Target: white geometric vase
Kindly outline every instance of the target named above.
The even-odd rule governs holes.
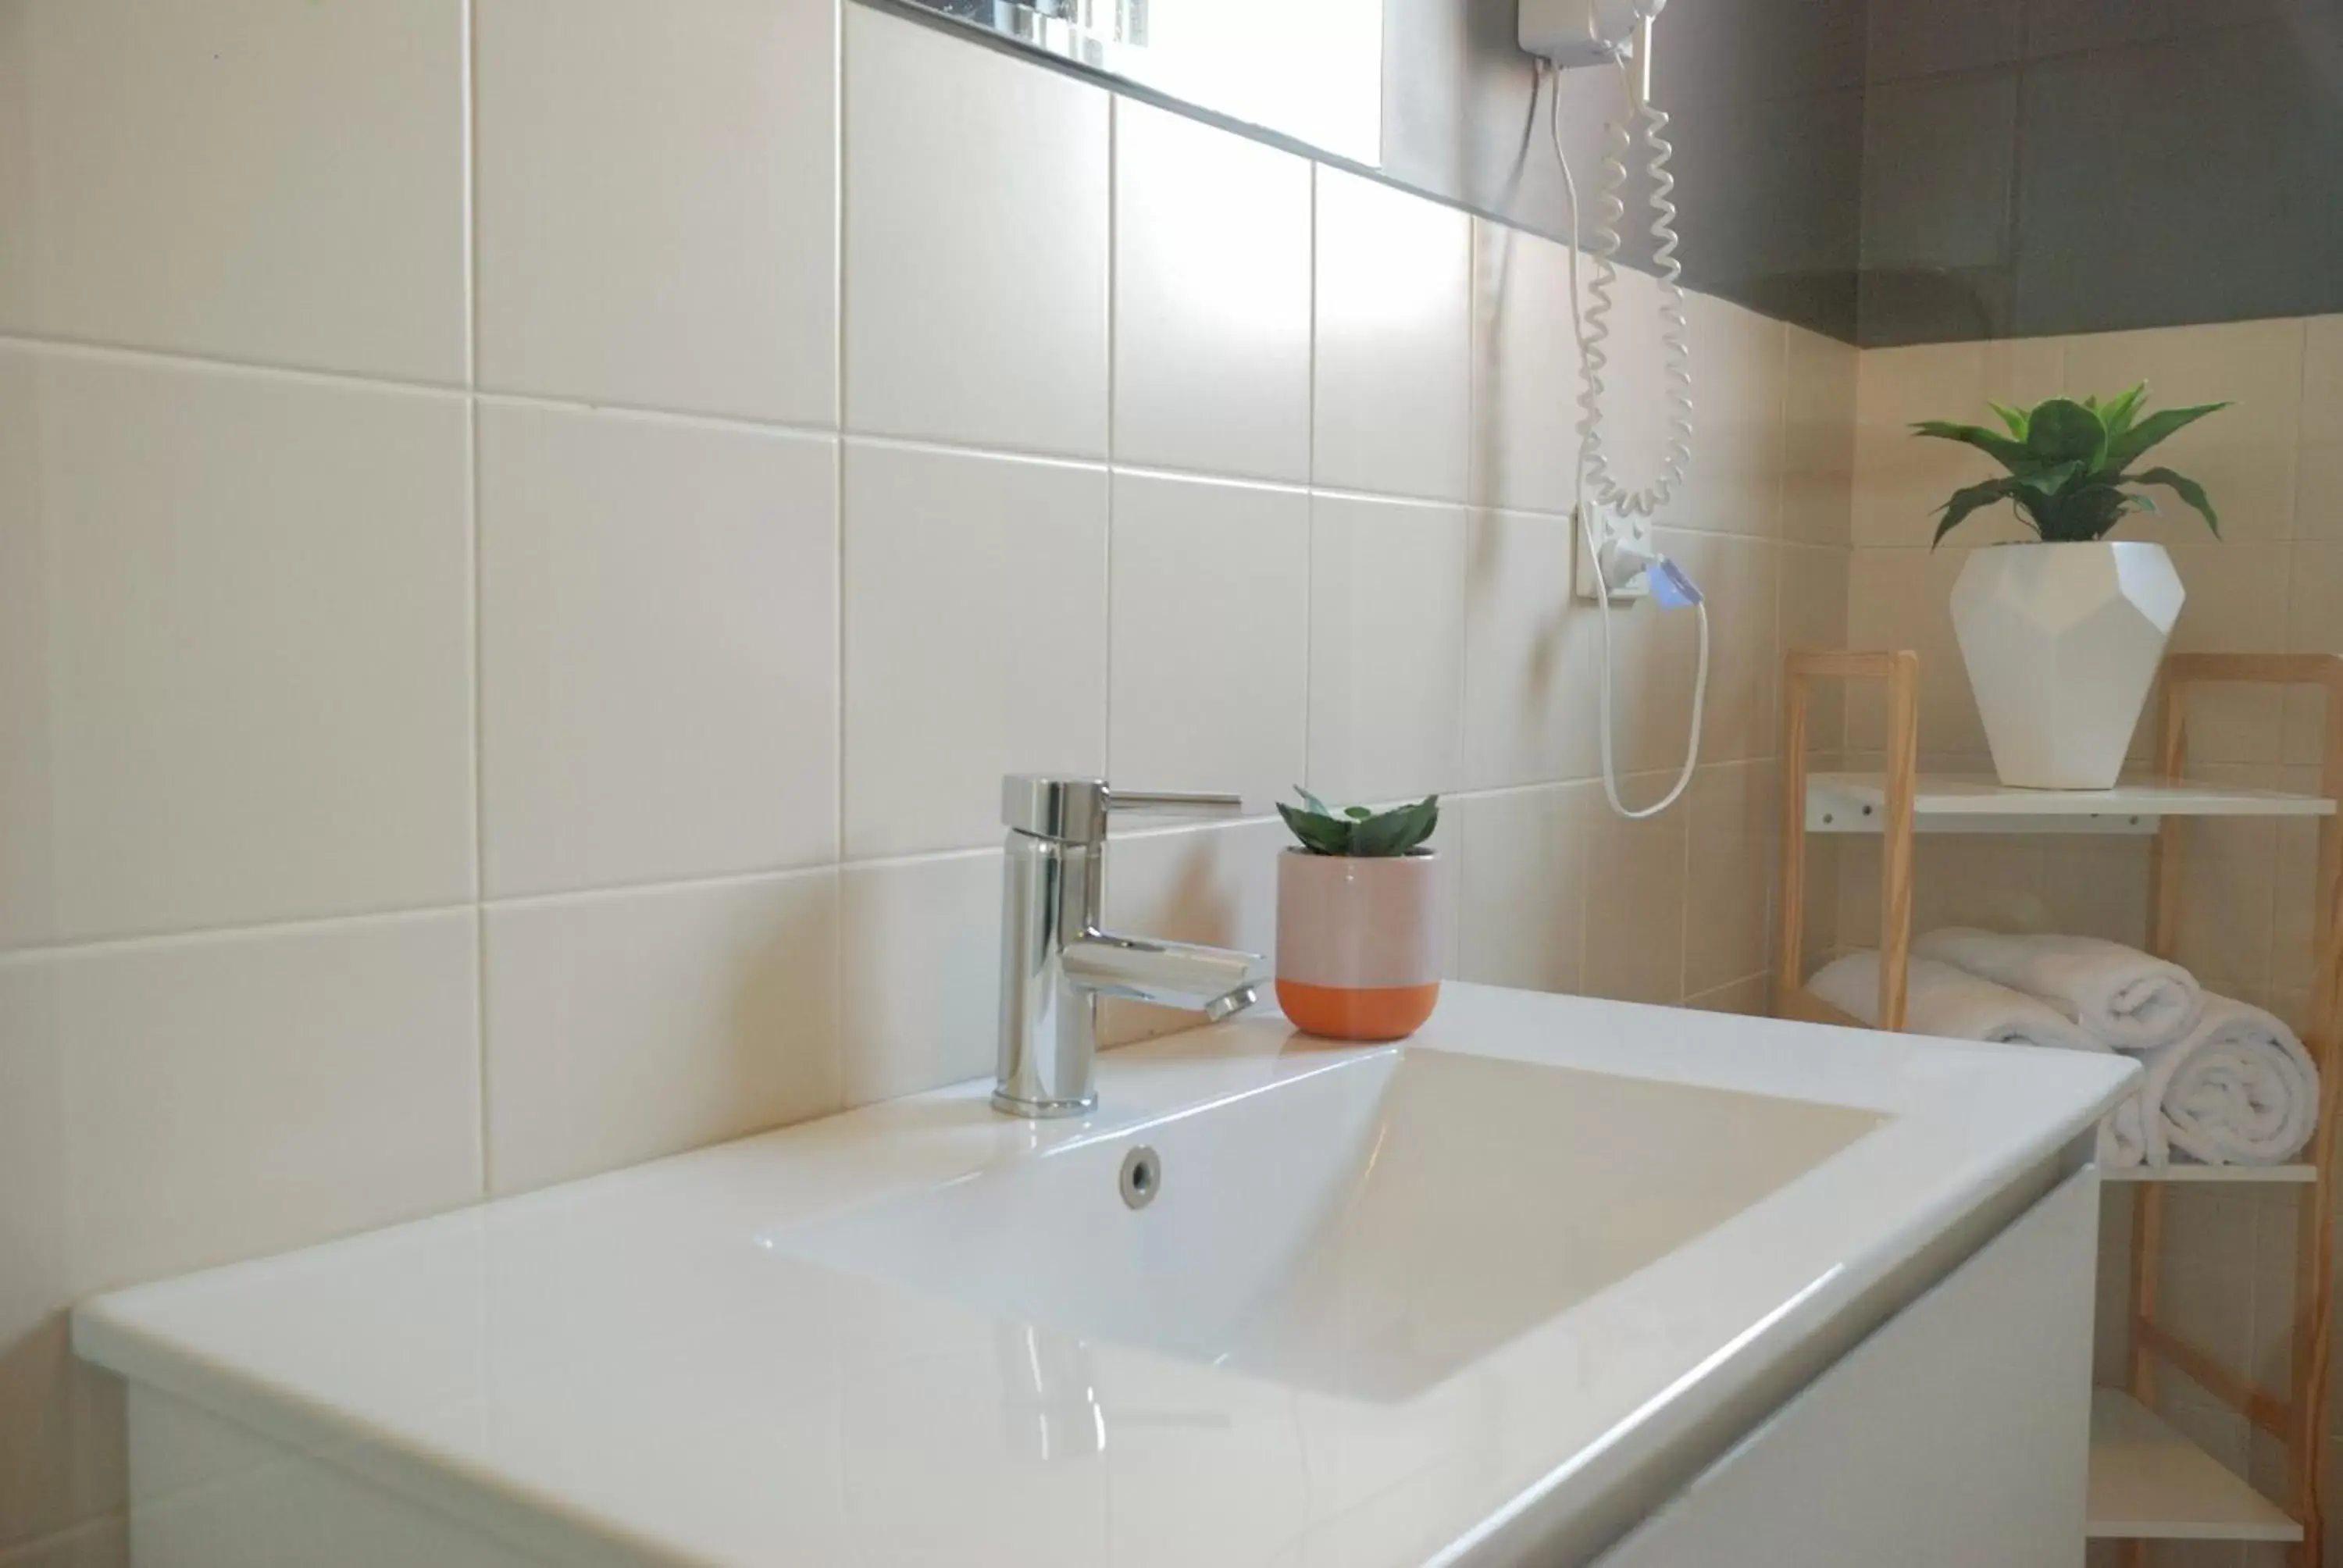
[[[2100,789],[2114,787],[2186,593],[2164,548],[2137,540],[2004,545],[1977,549],[1966,565],[1952,594],[1951,608],[1958,640],[2000,781],[2008,786],[2056,789]]]

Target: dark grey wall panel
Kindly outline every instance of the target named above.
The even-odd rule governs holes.
[[[2343,310],[2343,0],[1871,0],[1859,340],[1869,346],[1983,337],[2031,336]]]
[[[1685,279],[1691,286],[1850,341],[1856,332],[1864,113],[1865,0],[1670,0],[1659,25],[1654,98],[1672,114]],[[1516,0],[1384,0],[1383,178],[1557,239],[1564,234],[1566,210],[1531,62],[1515,45]],[[1593,186],[1607,145],[1603,126],[1620,111],[1621,89],[1615,71],[1573,72],[1564,95],[1563,136],[1581,181]],[[988,0],[865,0],[950,26],[992,12]],[[1623,259],[1648,269],[1650,248],[1637,174]],[[996,47],[1019,47],[970,27],[971,38]],[[1146,86],[1118,85],[1157,102],[1171,102]],[[1044,54],[1031,55],[1058,69],[1082,69]],[[1246,131],[1207,108],[1201,116]],[[1275,134],[1247,130],[1279,145],[1293,145]]]
[[[1659,25],[1654,97],[1672,114],[1685,276],[1692,286],[1847,339],[1855,336],[1865,55],[1863,0],[1671,0]],[[1555,237],[1564,232],[1565,210],[1542,114],[1534,110],[1534,70],[1514,44],[1514,0],[1386,0],[1384,173],[1402,183]],[[1580,179],[1592,185],[1608,146],[1603,126],[1621,106],[1614,72],[1574,72],[1564,84],[1564,139]],[[1650,239],[1631,229],[1623,256],[1647,265]]]

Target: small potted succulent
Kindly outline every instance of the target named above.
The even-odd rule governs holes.
[[[2007,473],[1959,490],[1941,508],[1935,543],[1979,509],[2008,501],[2036,539],[1976,551],[1965,565],[1950,601],[1957,638],[1999,779],[2011,787],[2097,789],[2114,786],[2186,594],[2170,559],[2158,543],[2106,538],[2127,514],[2157,509],[2142,487],[2170,490],[2218,537],[2218,517],[2202,486],[2170,468],[2134,467],[2156,445],[2227,403],[2147,413],[2144,383],[2109,399],[2054,397],[2028,410],[1992,405],[2003,430],[1931,420],[1912,427],[1920,437],[1959,442],[1989,454]]]
[[[1288,1020],[1309,1033],[1342,1040],[1385,1040],[1409,1035],[1429,1017],[1438,999],[1440,970],[1438,859],[1425,844],[1439,819],[1437,796],[1381,812],[1359,805],[1334,810],[1306,790],[1296,789],[1303,804],[1277,808],[1298,841],[1280,858],[1276,991]]]

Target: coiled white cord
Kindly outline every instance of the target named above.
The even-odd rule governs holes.
[[[1608,322],[1624,204],[1618,197],[1627,175],[1624,158],[1633,145],[1624,121],[1614,123],[1595,236],[1594,304],[1583,305],[1579,283],[1580,219],[1576,185],[1560,136],[1560,70],[1541,65],[1549,78],[1549,132],[1565,187],[1570,242],[1566,251],[1572,325],[1582,359],[1580,452],[1574,471],[1574,511],[1594,569],[1601,628],[1599,733],[1604,796],[1614,813],[1632,821],[1657,817],[1682,798],[1697,766],[1710,666],[1710,628],[1705,601],[1697,601],[1698,662],[1684,761],[1672,788],[1652,806],[1630,809],[1619,793],[1614,751],[1614,658],[1607,574],[1592,521],[1588,485],[1594,480],[1594,501],[1624,515],[1648,517],[1671,498],[1689,463],[1693,409],[1688,330],[1674,225],[1677,210],[1669,197],[1674,183],[1666,167],[1674,150],[1663,135],[1670,118],[1639,93],[1623,65],[1628,115],[1643,119],[1653,181],[1654,259],[1661,268],[1664,375],[1669,414],[1660,476],[1650,488],[1628,493],[1614,479],[1601,443],[1600,425]],[[1648,27],[1639,51],[1649,60]]]

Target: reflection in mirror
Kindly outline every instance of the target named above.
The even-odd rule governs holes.
[[[1382,163],[1383,0],[910,0],[922,6],[1065,60],[1127,80],[1196,107],[1296,140],[1357,164],[1373,166]]]

